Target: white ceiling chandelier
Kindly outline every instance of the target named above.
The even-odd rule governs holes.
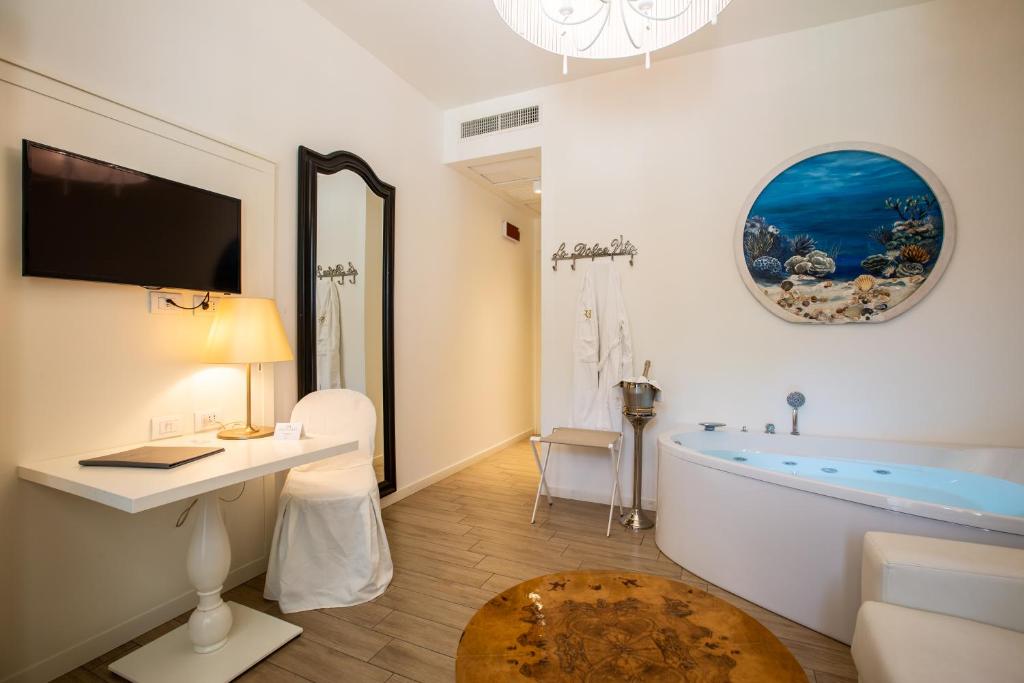
[[[732,0],[493,0],[504,22],[529,42],[563,57],[563,74],[568,72],[568,58],[610,59],[644,55],[646,68],[650,68],[650,53],[679,41],[708,24],[715,24],[719,14]]]

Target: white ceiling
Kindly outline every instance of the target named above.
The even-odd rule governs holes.
[[[518,152],[473,160],[457,166],[462,171],[481,184],[513,203],[525,206],[539,215],[541,210],[541,195],[534,193],[533,182],[541,179],[541,153],[539,148]]]
[[[442,108],[449,108],[548,85],[569,78],[580,78],[598,73],[639,65],[639,60],[571,60],[569,77],[561,76],[561,59],[526,42],[502,22],[491,0],[305,0],[311,6]],[[928,1],[924,0],[734,0],[721,15],[718,25],[707,27],[690,37],[653,55],[655,60],[783,33]]]

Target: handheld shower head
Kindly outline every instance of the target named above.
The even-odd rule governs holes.
[[[798,409],[804,405],[806,400],[804,395],[800,392],[791,392],[787,397],[787,403],[792,409],[792,430],[790,434],[795,436],[800,434],[798,426]]]

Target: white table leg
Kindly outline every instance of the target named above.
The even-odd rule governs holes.
[[[221,591],[230,568],[231,555],[229,538],[220,510],[217,491],[202,495],[198,504],[198,515],[187,554],[187,572],[190,581],[197,591],[198,605],[188,620],[189,637],[195,652],[206,654],[220,649],[226,644],[233,621],[231,609],[221,598]]]
[[[198,594],[198,605],[186,624],[111,663],[108,669],[133,683],[225,683],[234,679],[301,633],[300,627],[237,603],[225,603],[220,596],[230,567],[230,541],[220,510],[217,491],[201,496],[194,511],[197,515],[188,550],[186,566],[188,577]]]

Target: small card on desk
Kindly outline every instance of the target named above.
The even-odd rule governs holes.
[[[274,438],[278,440],[300,440],[303,435],[303,425],[299,422],[288,422],[286,423],[276,423],[274,435]]]

